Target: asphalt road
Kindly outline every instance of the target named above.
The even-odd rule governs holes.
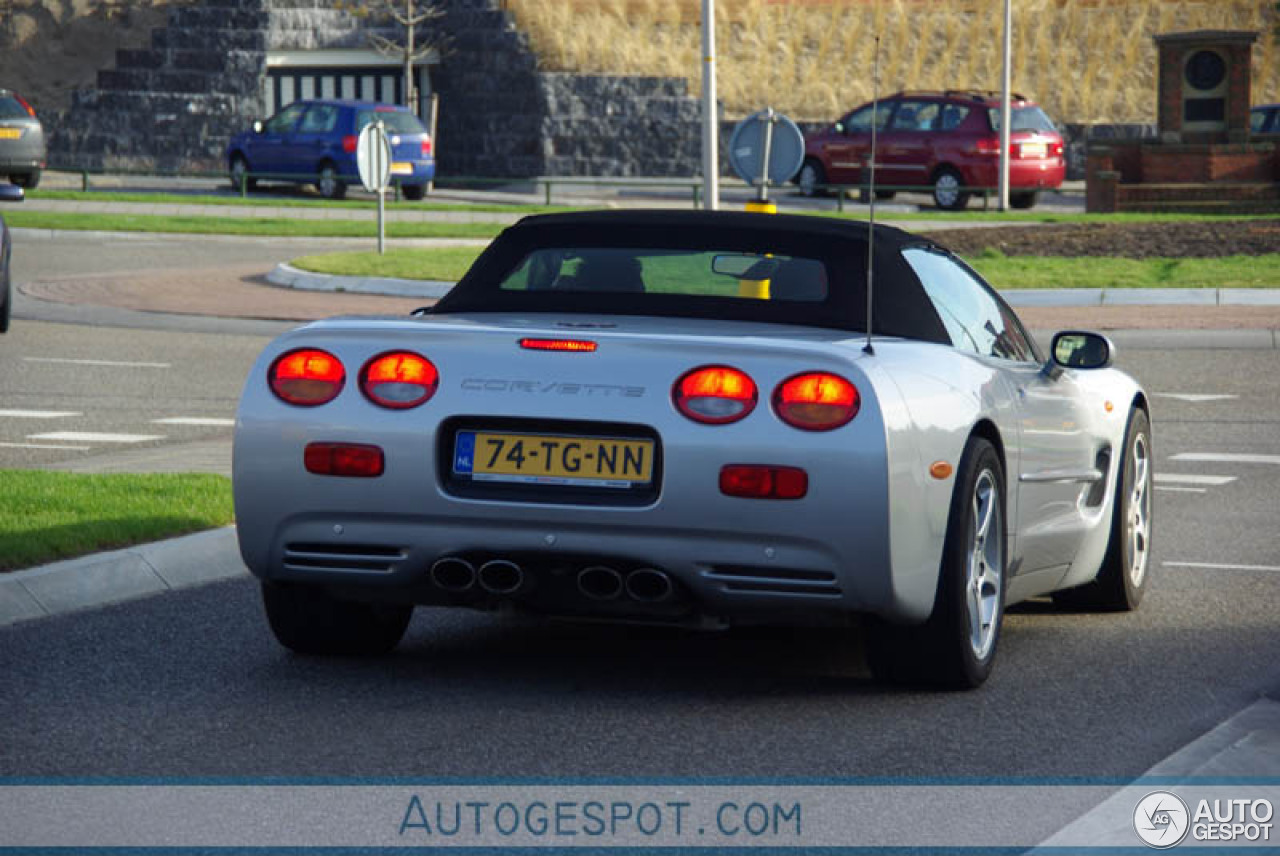
[[[1036,603],[1010,613],[995,676],[979,693],[929,694],[888,690],[869,683],[851,633],[758,631],[703,634],[646,629],[547,624],[527,619],[422,609],[397,654],[381,660],[309,660],[288,655],[268,633],[253,583],[236,581],[0,630],[0,775],[7,776],[960,776],[1134,776],[1259,697],[1280,692],[1280,502],[1280,352],[1130,350],[1121,359],[1153,392],[1158,481],[1154,579],[1147,600],[1136,614],[1073,615]],[[156,425],[159,418],[230,418],[245,368],[270,331],[206,320],[204,329],[170,329],[170,318],[142,315],[121,329],[106,315],[73,325],[29,320],[49,308],[19,304],[20,323],[0,342],[0,391],[4,408],[80,412],[30,429],[37,417],[0,417],[0,441],[65,430],[63,419],[76,420],[76,431],[166,434],[160,444],[225,440],[229,427]],[[96,263],[175,264],[182,260],[103,247]],[[89,359],[121,366],[52,362],[48,359]],[[61,258],[69,276],[80,263]]]

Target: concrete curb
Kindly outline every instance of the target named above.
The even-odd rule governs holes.
[[[309,272],[281,263],[266,278],[274,285],[302,290],[356,293],[362,294],[433,299],[441,298],[454,286],[452,282],[387,278],[335,276]]]
[[[0,628],[22,621],[83,610],[246,575],[247,571],[240,559],[234,526],[55,563],[31,569],[0,575]]]

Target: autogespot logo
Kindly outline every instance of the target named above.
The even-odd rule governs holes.
[[[1186,804],[1177,796],[1168,792],[1158,791],[1146,795],[1137,805],[1134,811],[1133,820],[1135,831],[1144,843],[1154,848],[1163,849],[1172,847],[1178,844],[1186,837],[1189,827],[1189,814]]]

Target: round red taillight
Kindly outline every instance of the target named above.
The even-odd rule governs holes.
[[[691,370],[680,377],[673,389],[673,401],[678,410],[689,419],[704,424],[727,424],[744,418],[755,408],[758,398],[756,385],[752,379],[742,371],[727,366],[706,366]]]
[[[430,399],[438,388],[439,376],[437,369],[428,359],[411,352],[389,352],[371,359],[361,371],[360,386],[367,398],[379,406],[394,409],[405,409],[418,406]]]
[[[774,410],[783,421],[794,427],[806,430],[831,430],[845,425],[855,417],[860,407],[860,397],[855,385],[840,376],[823,372],[810,372],[793,376],[779,384],[774,393],[773,400]]]
[[[340,360],[328,352],[316,349],[300,349],[285,353],[274,361],[269,372],[269,384],[273,392],[283,401],[298,406],[315,406],[324,404],[334,399],[342,389],[345,381],[345,370]]]

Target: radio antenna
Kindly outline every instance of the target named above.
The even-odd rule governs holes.
[[[863,349],[864,353],[874,355],[872,343],[873,292],[874,271],[873,262],[876,192],[875,184],[877,145],[878,107],[878,79],[880,38],[877,34],[874,41],[873,76],[873,95],[871,125],[870,171],[869,180],[869,211],[867,245],[866,298],[866,343]]]

